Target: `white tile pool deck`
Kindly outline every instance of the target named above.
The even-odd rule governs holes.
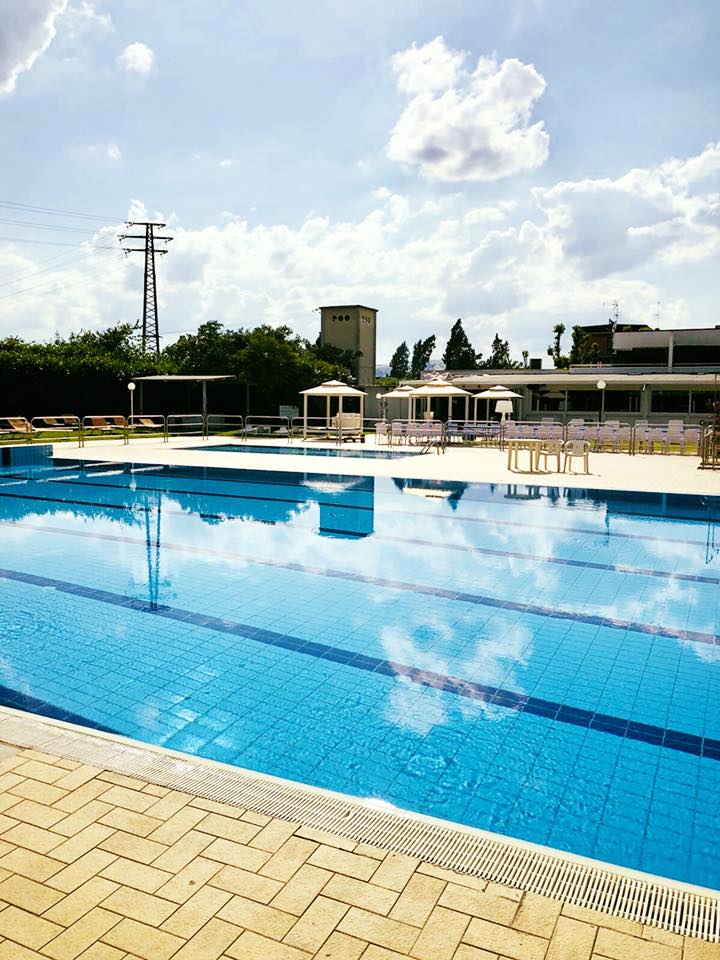
[[[310,960],[401,960],[646,960],[720,960],[720,946],[604,913],[444,869],[388,849],[317,832],[305,826],[157,785],[150,775],[131,779],[105,769],[0,743],[0,960],[39,958],[102,960],[173,958],[180,960]],[[589,475],[508,472],[506,454],[489,448],[449,448],[443,456],[433,453],[389,460],[212,452],[212,446],[229,440],[186,438],[163,444],[154,439],[92,442],[79,452],[75,444],[55,444],[58,457],[292,471],[720,495],[720,472],[701,472],[695,456],[591,454]]]

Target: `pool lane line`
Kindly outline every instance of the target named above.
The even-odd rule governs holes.
[[[430,541],[413,538],[404,538],[374,533],[374,539],[384,542],[415,545],[437,549],[446,549],[496,557],[538,562],[638,576],[653,577],[667,580],[720,585],[720,577],[714,577],[638,568],[620,564],[605,564],[598,562],[577,560],[512,551],[503,551],[489,548]],[[270,566],[318,575],[343,576],[343,571],[273,560],[265,560],[253,555],[164,541],[160,544],[152,540],[148,543],[147,538],[76,530],[15,520],[0,519],[0,524],[62,535],[143,545],[160,546],[173,550],[240,560],[252,564]],[[343,536],[353,535],[353,531],[322,529]],[[422,590],[424,585],[408,584],[406,589]],[[348,571],[345,576],[355,579],[356,575]],[[219,519],[213,515],[203,514],[208,519]],[[298,528],[311,531],[310,527]],[[181,510],[176,513],[185,515]]]
[[[567,527],[547,524],[442,514],[438,513],[426,513],[393,509],[393,515],[463,523],[474,523],[489,526],[499,526],[564,533],[575,533],[602,538],[636,540],[650,542],[686,545],[706,546],[706,540],[687,538],[664,537],[583,527]],[[316,503],[321,506],[366,511],[374,511],[376,507],[312,499],[277,498],[244,494],[230,494],[217,491],[203,491],[179,489],[172,487],[144,487],[136,486],[136,490],[151,493],[164,493],[168,495],[215,497],[226,499],[295,504]],[[129,484],[95,483],[84,480],[59,478],[52,480],[39,480],[24,478],[27,482],[40,483],[73,484],[101,489],[129,490]],[[61,498],[47,498],[37,497],[37,499],[91,506],[117,506],[112,504],[97,504],[91,501],[69,500]],[[274,486],[292,485],[274,481],[224,480],[213,481],[251,484],[256,482]],[[487,499],[471,501],[497,505],[497,501]],[[383,498],[387,495],[375,492],[374,496]],[[393,502],[397,499],[392,493],[388,498]],[[0,493],[4,495],[18,497],[22,495]],[[357,490],[358,494],[370,492]],[[686,521],[696,523],[702,521]]]
[[[292,562],[259,558],[254,555],[212,549],[167,541],[158,542],[152,538],[139,537],[83,531],[76,531],[15,521],[0,520],[0,525],[21,526],[31,529],[88,539],[97,539],[146,546],[158,547],[201,556],[214,556],[242,561],[248,564],[355,582],[365,583],[383,588],[399,590],[472,604],[528,613],[542,617],[575,621],[590,625],[603,626],[688,642],[696,642],[720,646],[720,636],[714,634],[687,630],[675,630],[665,627],[591,614],[586,614],[516,601],[436,587],[428,585],[377,577],[353,572]]]
[[[84,716],[57,706],[48,702],[4,685],[0,685],[0,705],[59,720],[111,734],[120,734],[119,730],[105,726],[89,719]]]
[[[162,618],[248,639],[268,646],[306,655],[395,679],[404,679],[415,684],[495,706],[658,746],[715,760],[720,760],[720,740],[634,721],[535,697],[514,691],[478,683],[337,647],[288,635],[238,622],[167,605],[155,604],[105,590],[99,590],[65,581],[8,569],[0,569],[0,578],[45,589],[50,588],[59,592]]]

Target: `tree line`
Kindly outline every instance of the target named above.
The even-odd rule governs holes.
[[[158,374],[227,374],[235,379],[211,384],[213,408],[275,415],[279,404],[298,404],[298,392],[329,379],[352,380],[352,352],[310,342],[298,336],[287,326],[231,330],[214,321],[202,324],[196,333],[184,335],[157,355],[142,351],[135,325],[121,324],[101,332],[83,331],[45,343],[26,341],[19,337],[0,338],[0,416],[22,416],[110,414],[124,411],[128,404],[127,382],[136,377]],[[188,412],[198,410],[200,390],[193,384],[166,384],[146,390],[145,412]],[[149,404],[161,405],[161,409],[151,410]]]
[[[523,363],[513,361],[510,356],[509,342],[496,333],[487,358],[483,359],[483,354],[474,349],[462,325],[462,319],[458,319],[452,326],[442,358],[444,369],[450,370],[508,369],[523,367],[527,362],[528,351],[523,351]],[[436,335],[415,342],[411,353],[405,340],[399,345],[391,358],[389,376],[398,379],[418,379],[427,367],[436,345]]]

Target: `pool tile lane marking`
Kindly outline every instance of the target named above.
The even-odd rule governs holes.
[[[40,715],[108,733],[117,734],[121,731],[103,725],[71,711],[54,705],[46,701],[37,698],[23,692],[0,684],[0,705]]]
[[[252,555],[246,555],[163,541],[162,548],[203,555],[222,556],[261,566],[288,570],[313,575],[364,583],[384,588],[440,597],[454,601],[505,609],[553,619],[570,620],[589,625],[602,626],[687,642],[694,642],[720,646],[720,636],[710,633],[687,630],[674,630],[663,626],[619,619],[596,614],[588,614],[476,594],[391,579],[376,577],[359,573],[297,563],[258,558]],[[101,534],[27,524],[30,528],[94,539],[135,543],[145,546],[160,546],[156,541],[110,534]]]
[[[180,608],[153,604],[123,595],[19,571],[0,569],[0,578],[45,588],[153,615],[252,640],[266,645],[344,664],[353,668],[394,678],[401,677],[421,686],[425,686],[466,698],[572,725],[720,761],[720,740],[709,738],[604,714],[442,674],[320,643]]]

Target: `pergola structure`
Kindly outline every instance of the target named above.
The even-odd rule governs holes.
[[[347,397],[360,397],[360,421],[362,425],[364,417],[364,399],[366,395],[363,391],[336,380],[331,380],[309,389],[300,392],[303,397],[303,433],[304,439],[308,434],[308,397],[324,397],[326,401],[326,428],[330,429],[330,416],[331,400],[334,398],[338,400],[338,413],[343,414],[343,399]]]
[[[205,422],[207,415],[207,382],[233,379],[233,375],[150,375],[135,378],[133,379],[138,382],[146,382],[150,381],[161,382],[196,382],[202,384],[202,411],[203,419]],[[139,399],[139,408],[142,409],[142,394]]]

